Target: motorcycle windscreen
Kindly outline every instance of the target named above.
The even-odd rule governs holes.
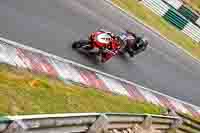
[[[97,41],[104,44],[108,44],[111,40],[112,39],[111,36],[110,37],[107,33],[103,33],[97,36]]]

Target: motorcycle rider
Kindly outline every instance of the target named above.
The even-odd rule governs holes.
[[[130,57],[132,57],[136,54],[140,52],[145,50],[148,44],[148,40],[146,38],[138,36],[134,33],[128,30],[124,31],[126,32],[120,32],[116,34],[116,36],[120,42],[120,43],[122,47],[122,48],[126,47],[126,51],[127,51]]]

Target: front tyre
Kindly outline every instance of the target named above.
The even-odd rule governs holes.
[[[134,57],[135,53],[132,51],[128,51],[129,56],[132,58]]]

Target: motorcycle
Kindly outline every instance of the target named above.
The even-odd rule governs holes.
[[[94,56],[100,57],[100,62],[103,63],[107,62],[109,60],[118,53],[118,49],[117,49],[119,45],[118,44],[117,40],[113,39],[113,37],[108,33],[104,31],[95,31],[97,32],[92,32],[89,36],[87,40],[82,40],[76,41],[72,44],[72,48],[81,51],[85,52],[91,55],[92,56],[96,55]],[[113,49],[111,50],[108,49],[108,45],[109,46],[115,47],[113,48],[117,50],[112,51],[114,50]]]

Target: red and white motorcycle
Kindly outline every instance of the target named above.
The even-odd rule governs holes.
[[[100,31],[93,32],[90,34],[87,40],[82,40],[76,41],[72,44],[72,48],[82,51],[83,51],[92,55],[94,55],[100,57],[100,61],[103,63],[107,62],[109,60],[118,53],[118,50],[120,46],[117,40],[113,38],[112,34],[109,32],[104,31],[102,30],[98,30]],[[109,49],[110,46],[110,51]]]

